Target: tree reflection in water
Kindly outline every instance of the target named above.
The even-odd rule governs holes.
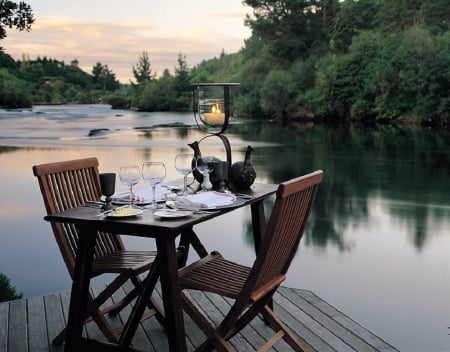
[[[450,194],[442,191],[450,188],[449,174],[450,170],[449,135],[448,131],[437,131],[426,129],[403,128],[383,125],[375,127],[329,126],[306,124],[283,126],[267,123],[233,124],[231,131],[247,141],[274,143],[278,146],[262,149],[254,155],[253,162],[258,172],[264,173],[267,178],[277,183],[317,169],[324,169],[324,178],[318,193],[312,215],[305,236],[304,244],[324,247],[331,244],[343,251],[351,249],[351,244],[346,242],[343,234],[349,226],[362,226],[368,221],[369,211],[374,199],[381,199],[391,217],[407,225],[411,230],[411,242],[419,250],[423,249],[432,233],[428,224],[450,217]]]

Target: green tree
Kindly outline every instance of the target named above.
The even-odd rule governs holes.
[[[178,65],[175,69],[174,86],[175,92],[177,96],[177,100],[176,105],[178,109],[188,109],[190,105],[191,101],[191,97],[190,76],[189,68],[186,60],[186,56],[180,53],[179,54],[177,59]]]
[[[103,90],[103,92],[109,91],[113,91],[119,88],[120,86],[119,82],[116,79],[115,75],[111,69],[109,68],[107,64],[104,65],[99,62],[97,62],[93,67],[92,71],[94,84],[99,88]]]
[[[245,23],[252,29],[253,35],[261,38],[269,47],[272,55],[277,61],[291,63],[300,57],[305,57],[309,54],[311,50],[318,51],[322,50],[327,44],[328,40],[327,29],[325,23],[338,6],[339,0],[311,0],[307,1],[289,0],[273,1],[275,0],[244,0],[243,3],[253,8],[253,17],[247,15]]]
[[[0,274],[0,302],[4,302],[22,298],[24,294],[20,293],[17,293],[16,289],[11,285],[10,280],[5,274],[1,273]]]
[[[285,120],[287,116],[286,113],[286,109],[290,101],[292,101],[292,93],[290,89],[290,77],[287,71],[277,69],[273,69],[267,75],[260,89],[260,97],[261,101],[260,104],[265,114],[273,114],[277,117]]]
[[[27,107],[31,107],[32,104],[31,95],[26,81],[22,80],[18,78],[14,75],[8,72],[8,70],[4,68],[0,68],[0,106],[11,108]]]
[[[425,0],[413,0],[391,1],[380,1],[380,8],[377,15],[381,27],[385,32],[402,31],[409,27],[422,28],[428,28],[434,33],[448,31],[450,22],[450,2],[446,0],[435,0],[431,1]]]
[[[144,83],[155,79],[156,75],[152,73],[151,67],[151,63],[149,59],[148,54],[145,50],[140,56],[137,63],[136,62],[136,66],[132,65],[132,71],[138,85],[139,84]]]
[[[31,26],[35,21],[33,16],[32,9],[29,5],[22,1],[17,3],[9,0],[0,0],[0,40],[5,38],[7,36],[6,32],[5,27],[10,28],[14,28],[20,30],[20,31],[25,30],[29,31],[31,28]],[[4,50],[1,46],[0,50]]]

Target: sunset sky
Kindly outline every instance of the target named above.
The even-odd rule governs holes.
[[[0,42],[6,52],[16,60],[21,59],[23,54],[29,55],[30,59],[34,59],[38,56],[62,60],[67,64],[76,58],[81,68],[90,74],[97,61],[108,66],[123,84],[135,79],[132,74],[132,65],[135,65],[143,51],[148,52],[152,70],[160,75],[166,67],[172,72],[177,63],[178,53],[184,54],[191,68],[203,60],[219,56],[223,48],[226,54],[237,52],[244,44],[244,40],[250,36],[250,29],[244,25],[245,14],[253,12],[251,8],[242,5],[242,0],[166,0],[162,1],[148,0],[56,0],[52,1],[34,0],[25,0],[32,8],[36,20],[30,32],[21,32],[11,29],[7,30],[8,37]]]

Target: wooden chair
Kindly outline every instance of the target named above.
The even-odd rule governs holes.
[[[92,271],[92,278],[107,273],[117,274],[113,281],[100,293],[95,298],[91,293],[90,304],[87,308],[88,315],[85,322],[92,320],[96,322],[101,331],[109,342],[118,343],[121,329],[114,329],[105,317],[106,312],[112,315],[117,314],[138,295],[143,286],[139,275],[151,269],[156,256],[156,252],[146,251],[127,251],[119,235],[99,233],[97,240]],[[57,162],[33,166],[33,173],[37,177],[47,213],[51,214],[82,205],[87,201],[100,200],[101,193],[97,158],[86,158],[84,159]],[[73,279],[78,237],[75,227],[71,224],[51,223],[52,229],[61,253],[69,273]],[[99,309],[128,279],[133,283],[134,289],[118,302]],[[163,313],[153,301],[149,300],[148,305],[149,309],[143,319],[155,315],[160,322],[164,324]],[[63,344],[65,337],[65,329],[53,340],[53,344]]]
[[[225,259],[218,252],[214,252],[184,268],[180,269],[179,274],[182,290],[191,289],[214,293],[234,300],[231,308],[223,320],[218,326],[212,325],[183,291],[182,297],[184,309],[204,332],[208,340],[198,347],[197,351],[210,351],[214,349],[221,351],[233,351],[232,345],[228,341],[261,313],[266,323],[277,333],[257,351],[267,351],[282,338],[296,351],[306,351],[300,341],[273,311],[270,304],[273,296],[280,284],[285,280],[286,274],[297,249],[313,204],[318,187],[322,179],[323,171],[317,171],[312,173],[280,184],[276,194],[276,200],[262,240],[252,267],[247,267]]]

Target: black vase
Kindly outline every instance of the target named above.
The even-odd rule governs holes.
[[[251,154],[253,150],[252,146],[248,146],[246,151],[244,160],[233,163],[231,167],[230,176],[230,181],[231,187],[237,190],[243,190],[247,189],[254,183],[256,176],[256,172],[254,167],[251,161]]]
[[[192,165],[193,175],[197,182],[202,183],[203,181],[203,176],[196,168],[196,159],[203,159],[204,162],[212,163],[212,164],[217,161],[222,161],[218,158],[213,156],[209,156],[203,157],[202,156],[200,149],[200,145],[198,141],[195,141],[195,142],[188,144],[193,150],[194,152],[194,157],[192,161]],[[210,182],[212,183],[213,187],[213,188],[217,188],[219,185],[219,181],[215,176],[215,174],[214,169],[210,174]]]

